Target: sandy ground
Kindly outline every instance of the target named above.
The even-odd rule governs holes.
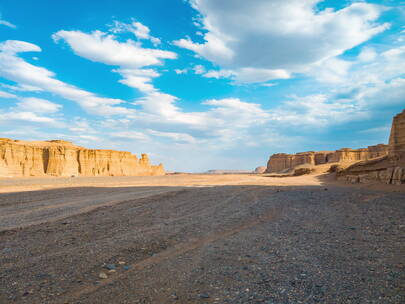
[[[345,185],[334,181],[333,176],[318,174],[307,176],[280,178],[243,174],[239,175],[176,175],[155,177],[71,178],[44,178],[0,179],[0,303],[281,303],[405,303],[405,188],[400,186],[362,185]]]

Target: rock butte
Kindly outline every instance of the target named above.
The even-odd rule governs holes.
[[[383,156],[388,154],[389,146],[382,144],[374,146],[369,146],[368,148],[358,149],[343,148],[335,151],[320,151],[316,152],[312,151],[293,154],[278,153],[271,156],[267,164],[266,172],[269,173],[278,172],[298,166],[307,164],[310,165],[318,165],[330,163],[351,162],[371,159]]]
[[[389,150],[387,155],[373,160],[359,162],[350,166],[338,174],[338,179],[346,180],[352,183],[366,183],[374,181],[378,181],[388,184],[405,184],[405,109],[400,114],[396,115],[393,120],[389,142]]]
[[[18,177],[41,176],[132,176],[165,175],[164,169],[162,164],[155,166],[150,164],[147,154],[142,154],[141,160],[129,152],[109,150],[102,150],[88,149],[75,145],[70,142],[61,140],[41,141],[27,141],[13,140],[5,138],[0,138],[0,177]]]

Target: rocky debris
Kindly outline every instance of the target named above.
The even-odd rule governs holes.
[[[338,173],[342,171],[343,171],[344,168],[340,165],[339,164],[335,164],[331,166],[328,171],[330,173]]]
[[[239,186],[189,187],[184,191],[141,200],[126,200],[118,204],[69,218],[70,226],[61,225],[60,221],[52,221],[0,233],[0,303],[75,303],[88,304],[135,303],[219,303],[223,304],[270,303],[366,303],[403,304],[405,297],[403,286],[404,262],[402,251],[403,245],[404,193],[372,191],[364,188],[327,186],[305,186],[307,187]],[[31,199],[56,195],[53,189],[30,194]],[[104,263],[117,265],[117,275],[109,274],[102,268]],[[25,194],[13,193],[14,203],[20,204]],[[124,261],[133,268],[124,272],[118,261]],[[99,278],[100,272],[105,272],[109,279]],[[12,252],[2,253],[2,248],[10,248]],[[200,298],[199,294],[207,294],[211,298]],[[0,199],[3,203],[8,196],[2,194]],[[55,198],[67,195],[62,191]],[[151,257],[151,253],[156,253],[161,256]]]
[[[106,264],[104,267],[105,269],[110,270],[115,270],[116,269],[116,265],[114,264]]]
[[[301,165],[319,165],[329,163],[349,162],[367,160],[387,155],[388,151],[388,145],[380,144],[379,145],[371,146],[361,149],[354,149],[344,148],[334,151],[322,151],[316,152],[312,151],[306,152],[302,152],[295,154],[287,154],[283,153],[273,154],[268,161],[266,172],[269,173],[278,172]]]
[[[311,168],[297,168],[296,170],[295,168],[293,175],[295,176],[299,176],[309,174],[313,171]]]
[[[395,116],[393,120],[392,125],[389,143],[389,152],[386,156],[371,160],[359,162],[348,167],[337,174],[338,179],[347,181],[351,183],[366,183],[381,182],[381,183],[398,185],[405,184],[405,109],[403,112]]]
[[[199,298],[203,299],[207,299],[211,297],[206,293],[201,293],[200,295],[199,293]]]
[[[99,275],[99,278],[103,279],[107,279],[108,278],[107,274],[106,274],[103,272],[102,271]]]
[[[0,138],[0,177],[56,176],[74,177],[79,176],[126,176],[149,175],[164,175],[163,165],[154,166],[149,163],[149,159],[146,154],[142,154],[141,160],[129,152],[109,150],[96,150],[88,149],[75,145],[70,142],[60,140],[42,141],[23,141]]]

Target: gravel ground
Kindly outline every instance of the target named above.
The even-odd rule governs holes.
[[[0,233],[0,303],[232,303],[265,303],[269,304],[306,303],[405,303],[405,193],[377,191],[355,187],[325,186],[218,185],[209,187],[172,188],[160,193],[150,192],[147,197],[135,196],[110,205],[103,205],[59,218],[51,216],[41,224],[20,225],[25,221],[16,218],[6,226],[22,228],[3,229]],[[75,192],[71,189],[0,194],[0,212],[15,205],[28,206],[42,200],[64,201]],[[104,188],[94,195],[109,197],[109,190]],[[115,196],[118,188],[110,188]]]

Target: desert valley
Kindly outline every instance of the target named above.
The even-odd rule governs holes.
[[[376,303],[401,303],[404,298],[403,220],[405,216],[405,168],[404,163],[405,111],[394,118],[389,143],[357,150],[341,149],[336,151],[299,153],[294,155],[278,154],[271,156],[265,173],[225,174],[164,174],[163,167],[150,165],[146,154],[139,159],[129,153],[104,150],[88,150],[63,141],[27,142],[2,139],[0,149],[2,178],[0,182],[0,270],[0,303],[291,303],[363,303],[363,299],[380,299]]]
[[[104,0],[100,1],[60,0],[0,0],[0,304],[405,304],[405,2],[401,0]]]

